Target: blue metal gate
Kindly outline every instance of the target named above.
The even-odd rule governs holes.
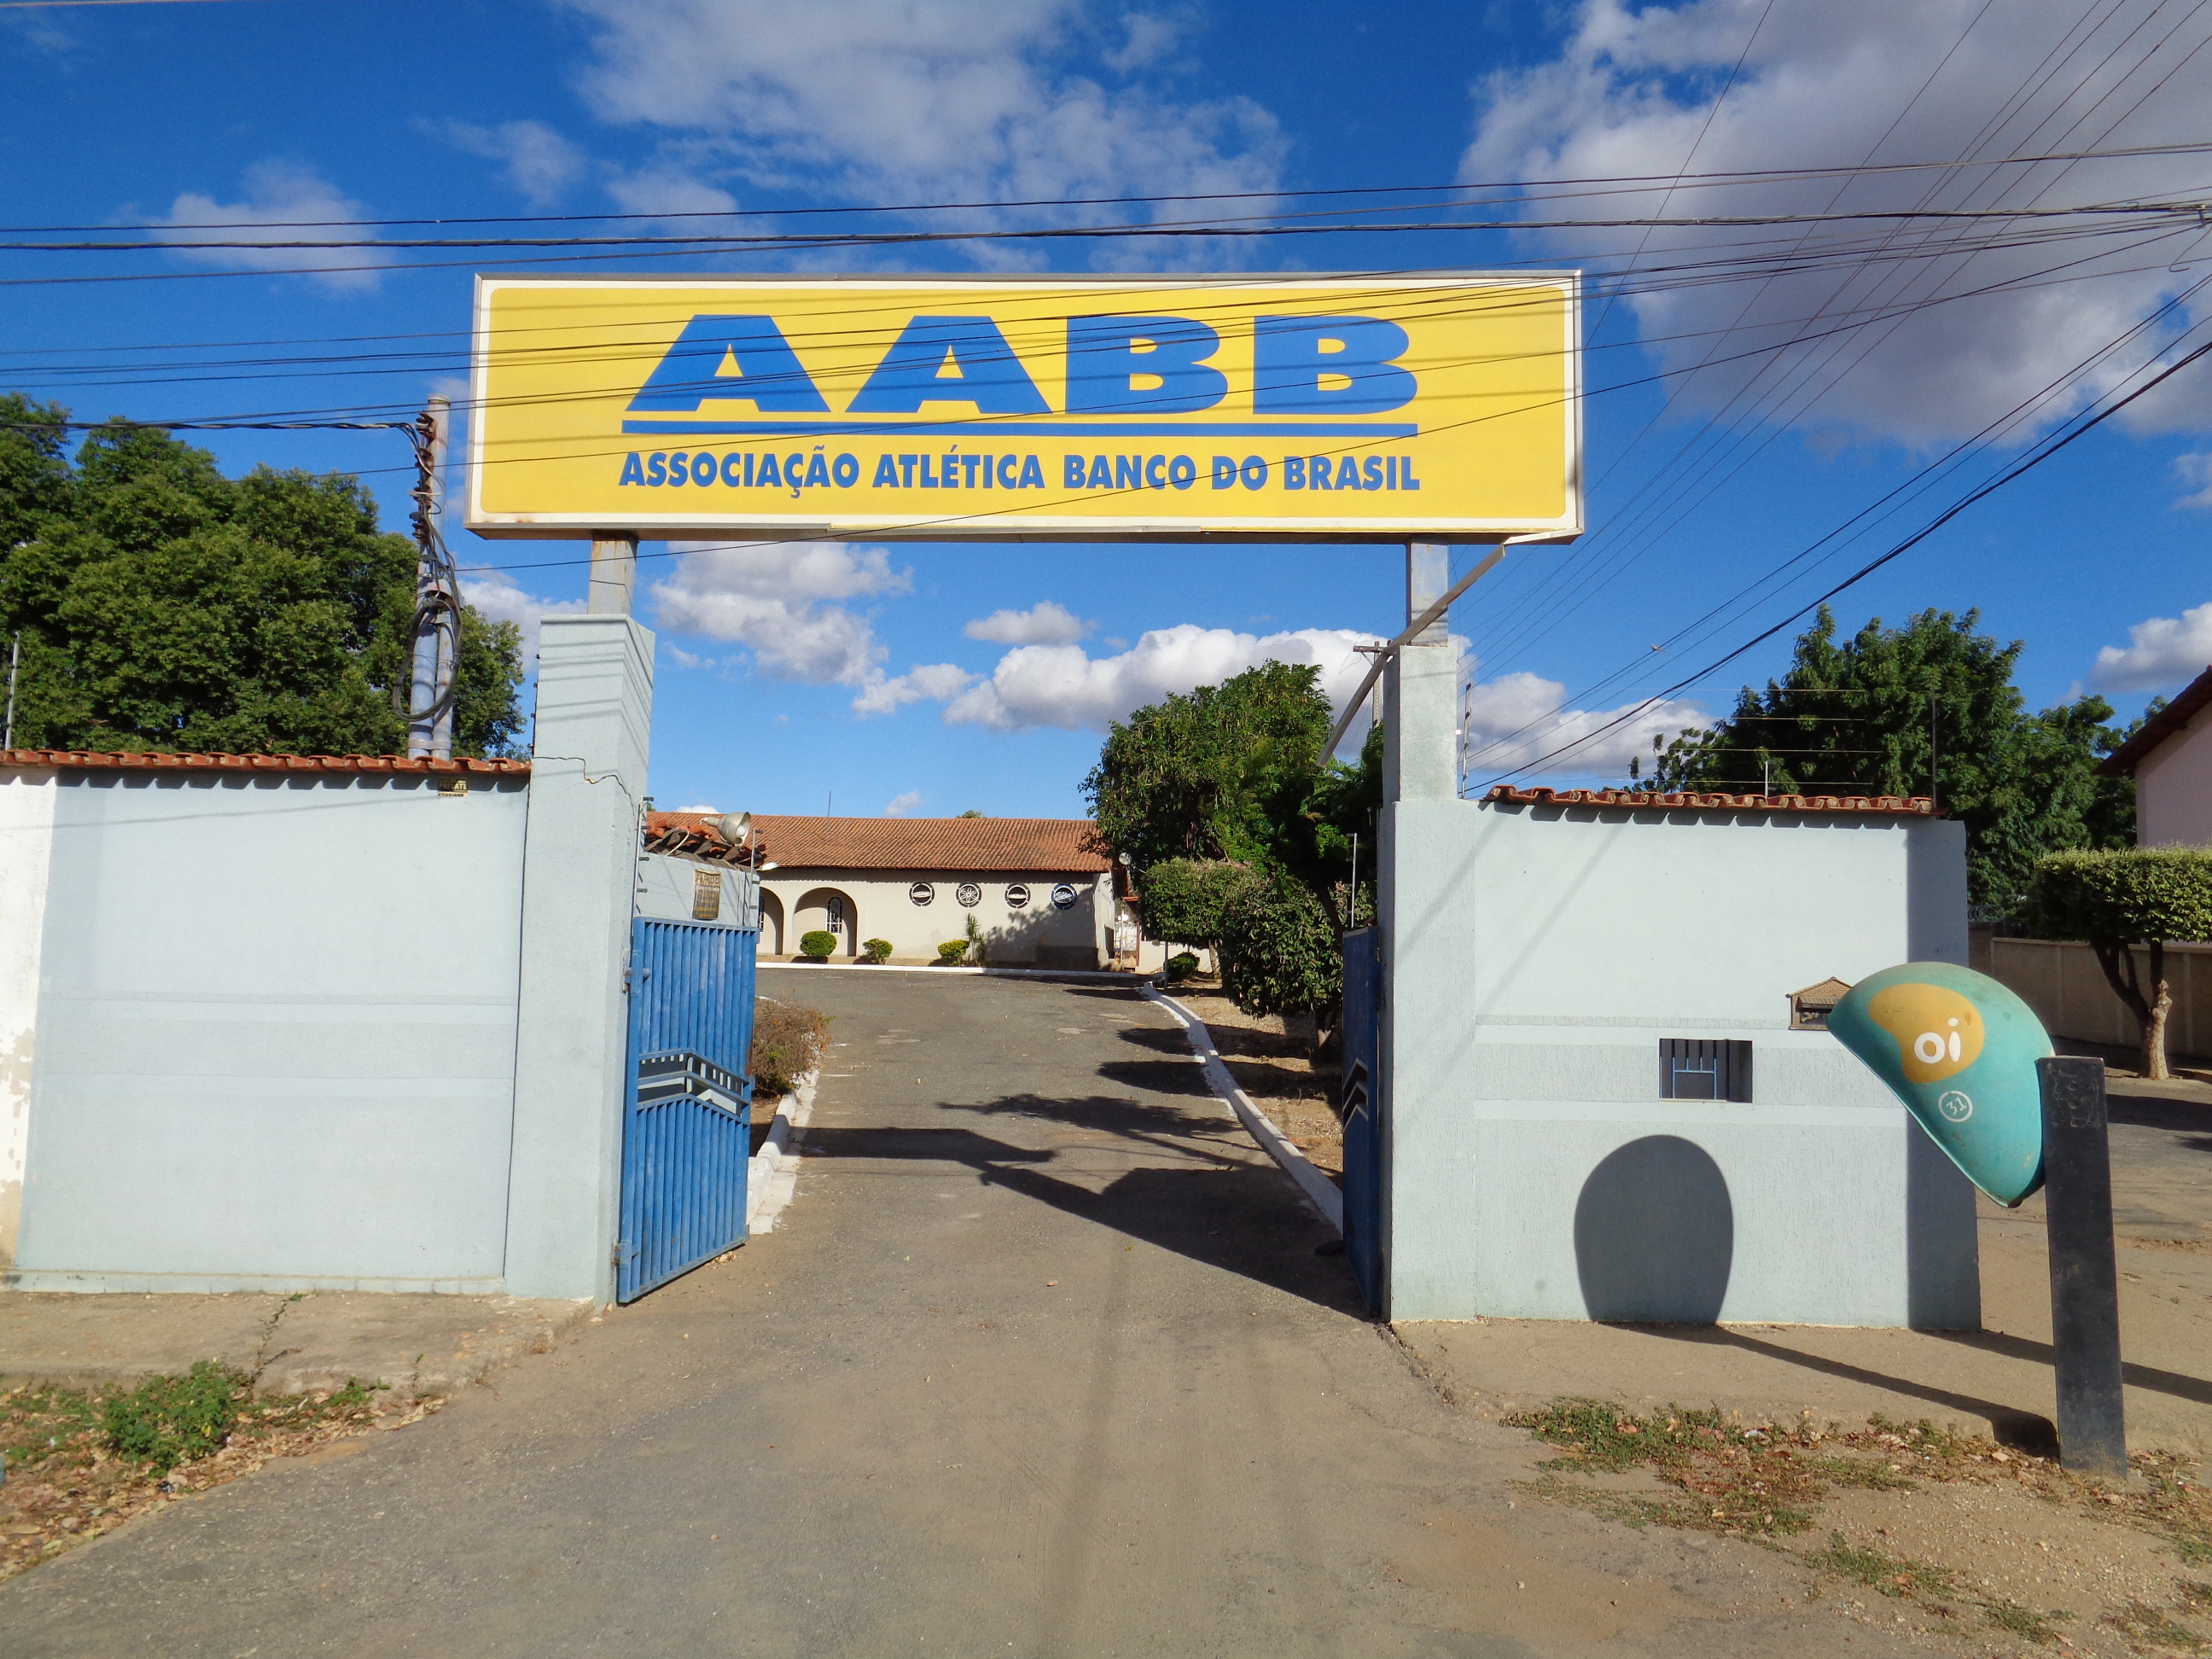
[[[617,1286],[617,1300],[628,1303],[741,1242],[746,1237],[747,1176],[750,1150],[750,1079],[744,1074],[753,1021],[757,929],[639,918],[634,921],[629,988],[629,1056]]]
[[[1342,1090],[1339,1109],[1343,1120],[1345,1250],[1363,1299],[1371,1312],[1384,1313],[1386,1270],[1382,1223],[1386,1148],[1382,1117],[1385,1101],[1381,1085],[1380,1030],[1382,975],[1376,928],[1353,930],[1343,937]]]

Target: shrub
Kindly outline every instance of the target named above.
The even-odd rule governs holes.
[[[957,963],[963,960],[968,953],[969,940],[963,939],[941,942],[937,947],[939,962],[942,964]]]
[[[2166,943],[2212,939],[2212,852],[2172,848],[2139,848],[2106,852],[2071,851],[2046,855],[2037,860],[2022,909],[2027,930],[2040,937],[2088,942],[2115,994],[2135,1018],[2140,1032],[2143,1076],[2166,1079],[2166,1027],[2172,999],[2166,968]],[[2146,946],[2147,963],[2138,964],[2133,946]]]
[[[238,1419],[240,1406],[246,1393],[248,1380],[245,1372],[209,1359],[195,1363],[185,1375],[149,1377],[130,1391],[109,1399],[102,1407],[101,1427],[106,1448],[117,1455],[149,1464],[156,1474],[166,1474],[179,1463],[203,1458],[219,1449]]]
[[[1300,884],[1285,878],[1242,887],[1224,908],[1220,961],[1223,991],[1246,1013],[1322,1013],[1334,1010],[1342,998],[1340,946],[1317,900]]]
[[[878,938],[863,941],[863,961],[873,963],[879,963],[888,960],[892,953],[893,948],[891,941]]]
[[[966,916],[964,928],[964,942],[974,962],[980,964],[985,961],[984,939],[975,915],[971,910]]]
[[[1217,948],[1223,936],[1224,908],[1243,891],[1262,882],[1249,865],[1228,860],[1170,860],[1153,865],[1144,872],[1137,903],[1146,934],[1156,939]]]
[[[837,939],[835,933],[827,930],[810,930],[803,934],[800,940],[801,954],[810,957],[826,958],[832,955],[836,948]]]
[[[1178,953],[1168,958],[1165,964],[1165,973],[1169,981],[1176,982],[1190,978],[1197,970],[1200,960],[1194,954],[1187,951]]]
[[[799,1077],[817,1066],[829,1044],[830,1017],[807,1006],[757,996],[748,1066],[758,1096],[774,1097],[789,1093]]]

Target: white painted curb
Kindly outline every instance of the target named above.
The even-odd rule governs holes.
[[[1087,980],[1135,984],[1144,983],[1148,975],[1130,971],[1000,968],[964,965],[947,968],[931,964],[911,964],[842,963],[805,963],[763,961],[757,963],[759,969],[791,969],[812,973],[829,971],[862,971],[873,974],[908,972],[942,975],[976,975],[1002,977]]]
[[[793,1094],[778,1098],[771,1127],[761,1151],[750,1159],[747,1184],[747,1236],[772,1232],[776,1218],[794,1196],[799,1158],[794,1146],[810,1117],[819,1076],[818,1068],[797,1079]]]
[[[1343,1193],[1296,1148],[1290,1144],[1240,1089],[1219,1056],[1207,1026],[1178,1001],[1149,985],[1143,988],[1146,997],[1164,1006],[1181,1021],[1193,1048],[1200,1059],[1211,1088],[1231,1104],[1249,1133],[1291,1177],[1324,1219],[1341,1235],[1344,1230]]]

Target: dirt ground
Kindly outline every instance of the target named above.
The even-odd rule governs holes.
[[[1410,1359],[1449,1400],[1479,1416],[1525,1426],[1559,1454],[1531,1493],[1641,1528],[1717,1533],[1804,1564],[1808,1592],[1865,1625],[1962,1656],[2043,1652],[2097,1656],[2212,1654],[2212,1086],[2190,1078],[2152,1084],[2115,1066],[2107,1075],[2127,1413],[2136,1479],[2118,1489],[2068,1475],[2051,1461],[2049,1272],[2040,1194],[2014,1212],[1983,1202],[1978,1226],[1984,1330],[1964,1333],[1765,1326],[1643,1327],[1500,1321],[1396,1326]]]
[[[1170,989],[1171,994],[1209,1028],[1223,1060],[1255,1106],[1330,1180],[1342,1183],[1342,1129],[1333,1106],[1339,1090],[1339,1073],[1334,1063],[1316,1066],[1308,1039],[1286,1035],[1282,1017],[1247,1015],[1218,993],[1217,981],[1201,976]]]

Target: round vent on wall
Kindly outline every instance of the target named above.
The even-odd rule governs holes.
[[[1009,885],[1006,890],[1005,897],[1008,908],[1017,909],[1024,908],[1029,903],[1030,896],[1030,890],[1025,884],[1016,884]]]
[[[1062,883],[1052,889],[1051,902],[1054,908],[1063,910],[1072,908],[1076,902],[1078,896],[1077,890],[1073,884]]]
[[[960,883],[956,890],[956,902],[963,908],[973,908],[980,903],[981,895],[980,887],[975,882]]]
[[[910,901],[918,907],[926,907],[933,902],[935,889],[931,883],[918,881],[909,885],[908,895]]]

